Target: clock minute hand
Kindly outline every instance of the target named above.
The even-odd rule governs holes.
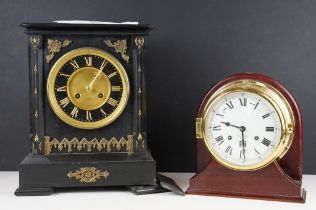
[[[94,78],[90,83],[88,86],[88,90],[89,88],[91,91],[92,87],[92,86],[96,80],[100,75],[102,71],[103,70],[99,70],[99,71]]]
[[[245,157],[246,159],[245,154],[245,146],[244,135],[244,131],[247,129],[243,126],[241,126],[241,129],[240,129],[242,133],[242,144],[243,150],[242,148],[243,158],[243,162],[245,162]]]

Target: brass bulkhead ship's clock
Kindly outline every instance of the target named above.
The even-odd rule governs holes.
[[[253,73],[242,73],[233,75],[221,81],[211,88],[202,101],[196,118],[197,160],[197,175],[190,179],[190,186],[186,193],[191,194],[229,196],[297,202],[305,202],[306,191],[301,187],[302,177],[302,121],[299,109],[295,101],[291,95],[283,86],[273,79],[265,75]]]
[[[145,40],[150,30],[149,25],[139,24],[91,24],[57,23],[22,23],[28,37],[30,88],[30,135],[31,151],[21,163],[19,171],[19,187],[16,191],[15,195],[50,195],[56,188],[73,187],[118,186],[131,186],[154,185],[156,174],[155,163],[147,146],[146,117],[146,90],[143,63]]]

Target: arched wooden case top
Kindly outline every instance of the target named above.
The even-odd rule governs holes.
[[[290,147],[283,157],[275,161],[267,166],[257,170],[249,171],[243,171],[233,170],[223,166],[214,159],[207,148],[202,136],[197,135],[196,145],[197,153],[197,173],[190,181],[190,186],[186,193],[191,194],[207,195],[226,196],[250,198],[296,202],[305,202],[305,198],[306,194],[305,190],[301,188],[302,178],[302,120],[300,111],[297,104],[294,99],[285,87],[270,77],[261,74],[253,73],[241,73],[230,76],[218,83],[210,89],[204,98],[201,104],[196,118],[200,120],[203,116],[203,112],[211,96],[220,88],[227,84],[237,80],[258,80],[271,86],[280,92],[287,101],[292,110],[295,123],[292,143]]]

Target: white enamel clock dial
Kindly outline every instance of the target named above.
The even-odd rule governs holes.
[[[205,124],[205,133],[208,145],[219,159],[229,164],[244,166],[256,165],[270,157],[278,147],[281,139],[281,122],[277,112],[270,102],[263,97],[255,93],[243,91],[240,91],[229,93],[219,98],[206,115]]]

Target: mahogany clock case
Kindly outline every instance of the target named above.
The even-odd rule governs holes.
[[[145,96],[146,92],[145,87],[144,74],[139,75],[138,69],[143,68],[142,60],[144,39],[148,34],[151,28],[147,25],[116,25],[40,23],[22,23],[28,36],[30,83],[30,116],[31,122],[30,139],[32,150],[20,165],[20,185],[15,195],[49,194],[57,187],[105,186],[120,185],[143,185],[154,184],[155,174],[155,162],[147,148]],[[79,129],[68,125],[60,120],[51,109],[46,94],[46,84],[49,73],[54,63],[67,52],[82,47],[96,48],[106,51],[116,58],[124,66],[130,82],[130,96],[124,111],[114,122],[107,126],[94,130]],[[105,139],[110,140],[115,137],[118,141],[122,138],[127,141],[133,138],[132,147],[128,149],[124,143],[116,146],[110,146],[108,151],[104,147],[100,152],[95,146],[89,151],[85,148],[81,151],[72,146],[72,151],[68,151],[66,146],[60,142],[64,139],[70,141],[74,138],[79,140]],[[67,173],[87,166],[109,171],[110,177],[87,183],[68,178]],[[113,45],[120,40],[126,40],[126,53],[117,52]],[[48,47],[48,40],[58,40],[61,48],[53,51]],[[53,145],[47,150],[47,141],[57,139],[61,148]],[[105,43],[106,39],[111,41],[112,46]],[[142,89],[142,98],[137,92]],[[51,62],[47,61],[47,56],[51,56]],[[124,53],[128,56],[128,60],[123,55]],[[139,43],[135,42],[137,37]],[[142,115],[137,114],[141,111]]]
[[[276,88],[279,92],[283,94],[289,103],[293,111],[295,123],[293,142],[284,157],[261,169],[250,171],[240,171],[229,169],[218,163],[211,155],[202,139],[196,139],[197,159],[197,174],[190,181],[190,186],[186,193],[190,194],[226,196],[273,200],[293,202],[305,202],[305,198],[306,194],[305,190],[301,188],[302,180],[302,145],[303,141],[302,134],[302,120],[299,108],[294,99],[291,95],[282,85],[271,78],[261,74],[243,73],[230,76],[211,88],[204,98],[198,111],[197,118],[202,117],[203,112],[208,100],[217,89],[230,82],[241,79],[252,79],[259,80]]]

